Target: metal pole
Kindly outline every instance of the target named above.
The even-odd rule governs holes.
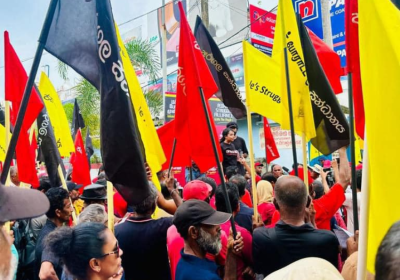
[[[37,50],[36,51],[32,66],[25,89],[23,97],[18,114],[14,129],[4,163],[3,171],[1,174],[0,180],[2,184],[5,184],[11,163],[12,158],[15,151],[16,146],[17,142],[21,129],[23,121],[29,101],[32,89],[37,72],[39,67],[40,61],[47,39],[52,20],[54,15],[58,0],[51,0],[49,7],[42,29]]]
[[[162,36],[161,40],[162,46],[162,50],[161,54],[162,58],[162,71],[163,81],[162,79],[163,99],[164,119],[164,124],[166,121],[167,113],[166,102],[167,82],[167,53],[166,49],[167,33],[165,19],[165,0],[163,0],[162,3],[162,32]]]
[[[222,168],[221,163],[219,156],[218,151],[216,144],[214,140],[214,135],[211,123],[210,117],[208,113],[206,102],[203,91],[201,87],[199,87],[199,91],[201,98],[204,112],[206,117],[209,133],[211,140],[216,161],[219,175],[221,180],[221,185],[223,192],[225,200],[225,202],[228,212],[232,214],[232,210],[228,196]],[[232,230],[233,235],[235,239],[237,233],[233,216],[233,214],[230,219]]]
[[[352,84],[352,73],[348,73],[348,93],[349,111],[350,133],[350,143],[351,165],[351,182],[352,194],[353,210],[354,232],[359,229],[358,212],[358,207],[356,183],[356,174],[355,151],[355,146],[354,113],[353,103]]]
[[[286,76],[287,92],[288,96],[289,112],[290,120],[291,134],[292,146],[293,158],[294,166],[295,176],[298,176],[298,166],[296,149],[295,134],[294,126],[293,113],[292,102],[291,97],[290,78],[288,66],[287,50],[286,46],[284,49],[285,69]]]

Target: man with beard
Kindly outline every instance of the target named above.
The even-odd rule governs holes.
[[[223,279],[218,275],[218,268],[215,262],[207,259],[205,255],[210,254],[217,255],[220,251],[222,247],[221,240],[221,229],[220,225],[224,223],[230,219],[231,214],[220,212],[213,209],[209,204],[204,201],[196,200],[190,200],[183,203],[178,209],[175,214],[173,222],[181,236],[184,238],[185,243],[184,248],[181,252],[181,258],[178,264],[176,272],[175,280],[198,280],[202,279],[215,280]],[[233,251],[237,249],[234,244],[232,236],[230,236],[228,242],[228,248],[225,266],[224,279],[235,279],[236,275],[236,260]]]
[[[45,195],[39,191],[35,190],[8,187],[6,188],[0,184],[0,261],[0,279],[9,280],[13,279],[17,268],[18,262],[16,256],[11,254],[12,239],[3,226],[5,222],[13,220],[31,218],[39,216],[46,212],[49,207],[49,202]]]

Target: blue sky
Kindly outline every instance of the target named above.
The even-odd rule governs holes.
[[[22,61],[33,57],[36,51],[37,43],[50,0],[15,0],[11,1],[1,1],[0,16],[0,100],[4,100],[4,36],[3,34],[6,29],[9,33],[11,42],[19,57]],[[127,21],[161,6],[162,0],[150,0],[146,1],[140,0],[111,0],[115,21],[119,24]],[[63,84],[63,81],[59,78],[56,67],[56,59],[48,54],[46,54],[42,57],[39,71],[47,71],[46,65],[50,65],[50,77],[56,88]],[[32,59],[22,62],[28,74],[32,63]]]

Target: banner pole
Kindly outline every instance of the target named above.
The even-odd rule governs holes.
[[[176,142],[177,142],[176,138],[174,138],[172,150],[171,155],[170,162],[168,170],[168,178],[170,175],[170,173],[172,169],[173,165],[174,156],[176,147]]]
[[[58,2],[58,0],[51,0],[49,7],[42,29],[39,39],[39,43],[35,54],[31,69],[26,86],[24,92],[17,118],[14,129],[4,162],[3,171],[0,178],[1,183],[5,184],[11,163],[12,158],[15,151],[16,146],[17,142],[21,129],[24,117],[29,101],[32,89],[34,82],[39,66],[41,58],[47,39],[49,31]]]
[[[62,170],[62,169],[60,165],[58,165],[58,174],[62,183],[62,187],[68,192],[69,192],[66,183]],[[74,206],[73,205],[71,198],[69,197],[70,202],[73,209],[72,213],[72,217],[74,225],[78,224],[77,223],[77,219]]]
[[[224,176],[216,144],[214,140],[214,135],[210,118],[207,108],[206,100],[204,96],[203,90],[200,86],[199,88],[199,92],[201,97],[203,109],[206,117],[209,133],[211,140],[213,148],[214,155],[216,160],[218,171],[220,177],[222,190],[223,190],[223,194],[225,199],[225,202],[228,212],[232,214],[232,207],[231,207],[227,192]],[[230,219],[232,230],[232,232],[235,239],[237,233],[233,216],[233,214]]]
[[[8,150],[8,148],[10,140],[10,103],[9,101],[5,101],[5,145],[5,149]],[[7,178],[5,184],[6,187],[10,187],[10,178],[9,169],[7,172]],[[11,228],[10,223],[11,222],[7,221],[4,226],[6,231],[9,232]],[[3,171],[1,172],[4,172],[4,167],[3,165]]]
[[[358,207],[356,183],[356,174],[355,151],[355,140],[354,119],[353,96],[352,73],[348,73],[348,93],[349,111],[350,133],[350,145],[351,167],[351,181],[352,197],[353,209],[355,209],[353,212],[354,232],[359,229],[358,210],[357,212]]]
[[[284,50],[285,70],[286,78],[287,92],[288,96],[289,112],[290,121],[291,133],[292,148],[295,176],[298,176],[298,165],[296,149],[295,134],[294,125],[293,112],[291,95],[290,80],[288,65],[287,49],[285,46]]]
[[[114,213],[113,194],[114,196],[113,189],[113,184],[109,181],[107,181],[107,205],[108,223],[108,227],[114,234],[114,223],[115,225],[114,218]]]
[[[303,161],[303,172],[305,187],[306,185],[307,194],[309,194],[309,189],[308,172],[307,154],[306,141],[306,137],[304,131],[302,134],[302,143]]]
[[[258,203],[257,190],[255,176],[255,165],[253,144],[252,125],[252,121],[250,108],[247,105],[247,114],[248,134],[250,152],[249,157],[250,155],[250,163],[252,188],[253,203],[254,215],[255,218],[258,222],[258,209],[257,207]]]

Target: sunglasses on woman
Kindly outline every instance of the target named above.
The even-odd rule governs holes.
[[[99,257],[101,258],[105,257],[109,255],[116,254],[117,258],[119,257],[119,254],[120,248],[117,240],[114,250],[112,252],[104,254],[101,256]]]

